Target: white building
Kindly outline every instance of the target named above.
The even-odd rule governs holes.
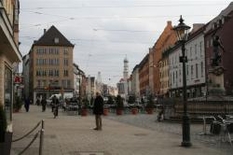
[[[204,27],[201,27],[195,31],[190,33],[189,38],[185,45],[185,54],[187,57],[186,67],[187,95],[189,97],[194,97],[203,96],[205,92],[205,83],[206,79],[205,72],[205,59],[204,38]],[[183,79],[183,75],[182,64],[179,60],[182,55],[181,46],[178,45],[174,47],[169,56],[169,78],[170,84],[169,82],[170,95],[173,96],[182,96]]]
[[[29,96],[29,56],[28,54],[24,56],[23,59],[23,65],[22,63],[23,73],[22,71],[23,75],[23,85],[24,83],[23,94],[25,98],[28,98]]]

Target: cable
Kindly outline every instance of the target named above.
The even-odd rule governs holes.
[[[84,5],[80,6],[64,7],[44,7],[26,8],[21,8],[21,10],[29,10],[33,9],[38,10],[47,9],[51,10],[52,9],[68,9],[66,10],[75,9],[84,9],[91,8],[89,9],[97,8],[101,8],[101,9],[105,8],[109,9],[116,8],[150,8],[167,7],[177,7],[184,6],[188,7],[199,6],[214,6],[225,5],[229,3],[224,2],[220,2],[212,3],[214,2],[209,3],[209,2],[205,4],[206,3],[199,3],[204,1],[200,1],[196,4],[194,3],[182,4],[178,3],[172,4],[169,2],[169,4],[161,4],[139,5],[126,5],[128,6],[119,5],[113,6],[115,5],[107,5],[103,6],[99,5],[99,6]]]

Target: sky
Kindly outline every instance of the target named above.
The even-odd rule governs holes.
[[[19,38],[21,43],[19,48],[23,56],[28,53],[34,40],[38,40],[43,34],[44,29],[49,29],[53,24],[74,46],[74,61],[86,75],[97,77],[99,71],[101,74],[101,78],[103,83],[114,86],[123,76],[123,60],[127,57],[129,64],[129,75],[131,74],[134,67],[141,62],[145,55],[149,52],[149,48],[153,47],[155,43],[167,24],[167,21],[171,21],[173,26],[178,24],[179,17],[182,15],[185,23],[191,27],[195,23],[207,23],[215,17],[230,4],[231,0],[196,0],[192,1],[178,0],[20,0],[20,27]]]

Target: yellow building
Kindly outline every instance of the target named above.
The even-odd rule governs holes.
[[[55,26],[51,26],[48,31],[44,30],[44,34],[39,40],[35,41],[29,53],[29,59],[30,63],[29,72],[30,77],[29,82],[30,97],[33,101],[35,103],[36,98],[43,96],[47,98],[53,94],[62,93],[60,94],[68,93],[72,93],[74,90],[74,85],[73,62],[73,51],[74,45],[69,41],[59,32]]]
[[[169,87],[169,63],[168,54],[169,50],[167,50],[162,53],[162,57],[160,61],[159,62],[159,67],[158,65],[159,69],[160,85],[160,95],[168,95]]]

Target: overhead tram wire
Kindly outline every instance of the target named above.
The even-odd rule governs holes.
[[[55,9],[82,9],[91,8],[89,9],[97,8],[101,8],[101,9],[105,8],[109,9],[116,8],[150,8],[167,7],[178,7],[183,6],[187,7],[200,6],[213,6],[226,5],[230,2],[219,2],[219,1],[215,3],[214,2],[208,3],[210,2],[204,3],[199,3],[204,1],[198,1],[198,3],[194,3],[180,4],[181,3],[177,4],[158,4],[138,5],[124,5],[126,6],[120,5],[115,5],[117,6],[112,5],[100,6],[102,5],[96,6],[87,6],[89,5],[81,6],[63,7],[44,7],[26,8],[22,8],[20,9],[26,10],[37,9],[35,10],[50,9],[48,10]]]
[[[134,16],[136,17],[128,16],[116,16],[118,17],[112,16],[85,16],[77,17],[71,16],[73,17],[62,16],[54,14],[49,14],[41,12],[35,11],[24,11],[27,12],[33,13],[35,14],[49,16],[53,16],[67,19],[68,20],[72,20],[89,19],[111,19],[115,20],[115,18],[128,19],[147,19],[164,18],[169,18],[178,17],[175,15],[170,15],[172,16],[165,15],[149,16]],[[198,17],[211,16],[213,15],[205,15],[201,14],[199,15],[195,14],[197,15],[185,15],[188,17]],[[22,9],[21,11],[23,11]]]

